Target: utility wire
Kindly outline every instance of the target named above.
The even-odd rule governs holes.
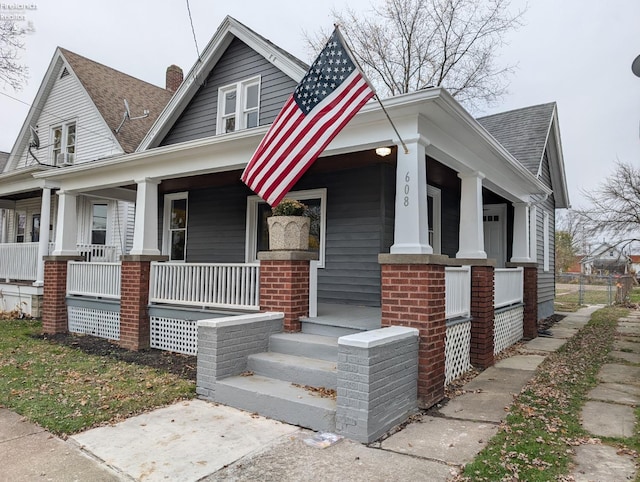
[[[190,8],[189,0],[186,0],[186,4],[189,18],[192,32],[195,46],[197,55],[198,56],[198,60],[200,60],[200,53],[196,37],[196,35],[193,23],[192,16]]]

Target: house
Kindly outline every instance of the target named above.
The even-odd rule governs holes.
[[[474,364],[485,368],[493,363],[495,354],[522,338],[537,336],[537,320],[549,313],[548,289],[553,286],[554,208],[568,205],[555,103],[524,110],[506,120],[492,116],[479,123],[443,88],[429,88],[383,101],[402,138],[403,146],[378,103],[370,102],[350,121],[287,196],[304,201],[314,213],[309,252],[269,252],[266,237],[268,206],[240,181],[240,174],[291,92],[306,74],[308,66],[233,18],[227,17],[134,153],[34,174],[34,180],[59,188],[56,247],[44,266],[48,289],[43,324],[46,332],[74,330],[114,339],[131,350],[151,347],[198,354],[198,392],[203,396],[316,429],[338,431],[369,442],[419,405],[431,406],[444,396],[444,385]],[[135,219],[132,246],[120,263],[106,263],[97,270],[74,260],[79,254],[75,204],[80,197],[111,189],[135,194]],[[319,400],[290,383],[338,388],[337,400]]]
[[[42,257],[50,252],[50,244],[60,232],[57,228],[58,197],[52,194],[56,186],[34,178],[32,174],[82,165],[100,159],[107,161],[134,151],[171,96],[173,91],[154,86],[62,48],[57,48],[14,145],[2,167],[0,175],[0,207],[2,211],[2,243],[0,247],[0,279],[8,280],[0,288],[2,295],[2,309],[9,310],[17,306],[30,315],[39,316],[44,272]],[[128,252],[131,244],[135,194],[123,189],[105,189],[80,196],[72,210],[79,229],[72,241],[83,256],[99,261],[115,260],[119,255]],[[170,69],[169,76],[175,76],[175,66]]]
[[[569,204],[556,104],[554,102],[514,110],[477,119],[525,168],[551,190],[551,193],[532,198],[530,208],[530,228],[536,232],[531,234],[532,243],[530,257],[538,265],[538,319],[543,319],[552,315],[554,311],[555,283],[555,209],[570,208]],[[485,222],[485,241],[487,246],[495,246],[494,240],[489,240],[493,228]],[[487,252],[492,258],[493,253]],[[498,260],[504,259],[498,255]]]
[[[606,243],[602,243],[597,247],[588,255],[581,259],[582,273],[587,275],[602,276],[606,276],[614,274],[627,274],[631,271],[632,265],[632,258],[617,247]]]

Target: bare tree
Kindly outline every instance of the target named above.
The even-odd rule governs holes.
[[[629,164],[621,162],[617,162],[613,173],[600,184],[598,188],[591,192],[581,192],[592,206],[574,211],[585,228],[587,234],[593,237],[603,235],[612,240],[610,244],[625,248],[640,240],[640,170]]]
[[[351,45],[357,59],[381,96],[402,94],[434,86],[443,86],[461,102],[470,107],[496,102],[506,91],[506,76],[513,71],[513,66],[497,67],[495,60],[498,49],[503,43],[505,34],[519,26],[523,12],[509,13],[510,0],[384,0],[380,6],[373,5],[368,15],[348,9],[344,12],[333,11],[334,21],[340,26]],[[320,32],[314,37],[307,35],[307,42],[312,49],[318,50],[328,32]]]
[[[9,86],[16,90],[20,90],[27,79],[28,75],[28,68],[20,62],[20,51],[25,49],[24,36],[31,31],[29,28],[20,27],[15,21],[0,21],[0,82],[5,86]]]

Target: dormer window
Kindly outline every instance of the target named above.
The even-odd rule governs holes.
[[[54,165],[64,166],[73,164],[75,156],[76,144],[76,126],[75,122],[72,122],[53,127],[52,132],[52,160]]]
[[[218,103],[217,128],[217,134],[233,132],[239,130],[258,126],[259,118],[260,76],[242,81],[219,88]]]

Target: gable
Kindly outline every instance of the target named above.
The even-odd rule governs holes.
[[[203,81],[197,92],[159,145],[168,145],[216,135],[217,124],[218,94],[219,88],[257,76],[260,76],[260,94],[259,125],[267,125],[273,122],[288,97],[293,91],[297,83],[245,43],[236,37],[231,42],[214,67]]]
[[[48,90],[41,102],[41,107],[27,118],[25,133],[21,132],[22,137],[18,150],[12,153],[14,157],[11,169],[19,169],[40,163],[51,166],[56,164],[52,157],[53,128],[66,124],[75,124],[76,128],[75,140],[76,144],[75,163],[80,163],[112,155],[119,154],[123,152],[76,76],[70,72],[70,68],[59,56],[49,80]],[[28,152],[28,144],[31,137],[30,126],[37,130],[40,147],[31,149],[38,162]],[[66,70],[68,75],[61,75]]]

